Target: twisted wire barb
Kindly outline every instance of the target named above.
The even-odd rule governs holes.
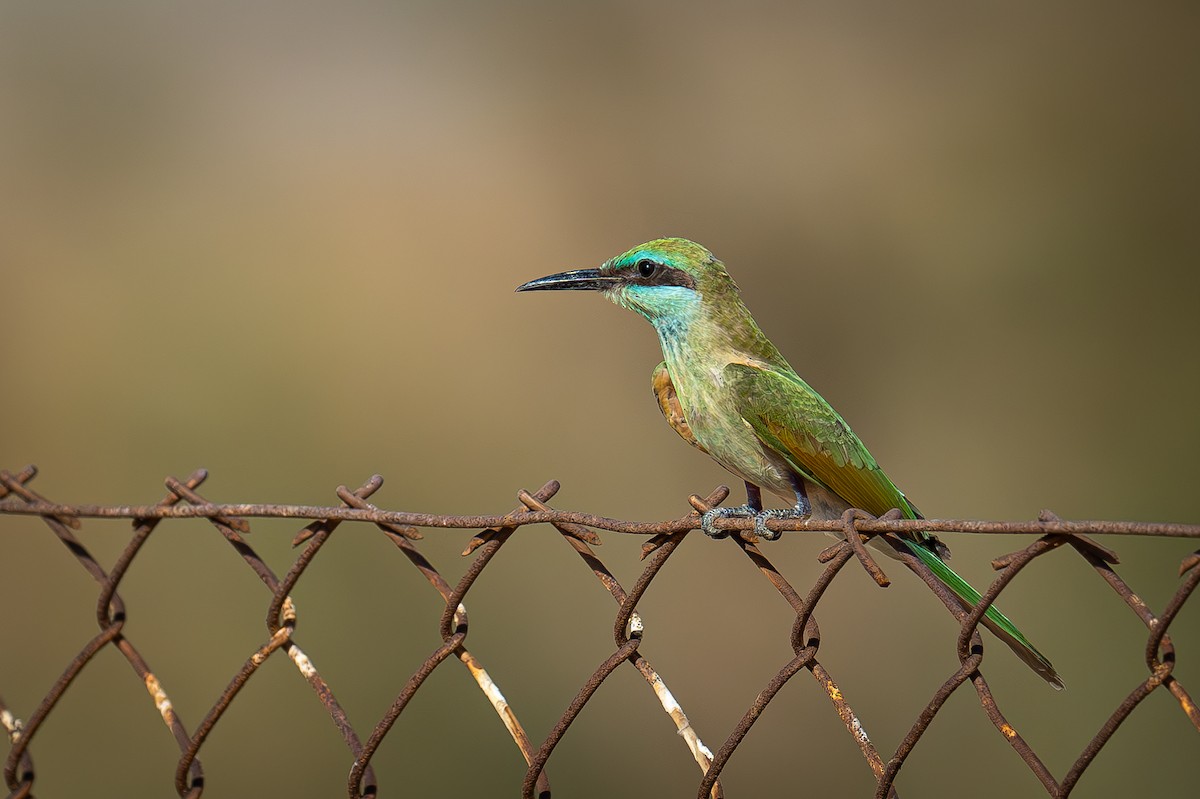
[[[3,771],[10,798],[30,796],[36,772],[29,745],[71,683],[104,647],[114,645],[131,665],[180,750],[174,785],[179,796],[197,799],[205,786],[199,751],[243,687],[275,652],[284,651],[330,715],[352,757],[346,795],[351,799],[375,798],[379,785],[370,761],[428,675],[453,656],[466,666],[528,763],[521,794],[546,799],[551,795],[546,766],[556,747],[601,684],[625,661],[643,676],[700,768],[699,799],[724,797],[720,774],[766,707],[798,672],[807,669],[830,702],[875,777],[877,799],[898,796],[894,785],[903,765],[951,694],[970,682],[984,712],[1051,797],[1067,797],[1116,730],[1144,699],[1161,687],[1171,694],[1194,727],[1200,732],[1200,710],[1175,675],[1176,651],[1167,630],[1200,583],[1200,549],[1182,559],[1179,587],[1157,616],[1116,572],[1117,554],[1087,537],[1087,533],[1200,539],[1200,525],[1066,521],[1045,510],[1035,522],[903,520],[896,511],[877,518],[853,508],[836,521],[770,519],[770,529],[834,532],[843,539],[818,555],[825,568],[803,597],[756,545],[751,519],[722,519],[716,523],[788,603],[795,615],[790,634],[793,657],[769,681],[715,754],[705,745],[663,679],[640,651],[647,627],[635,608],[668,559],[699,526],[700,515],[725,500],[729,489],[720,486],[706,498],[690,497],[692,512],[663,522],[634,522],[554,509],[547,504],[560,487],[552,480],[536,492],[518,491],[519,507],[503,515],[456,516],[384,511],[367,501],[383,484],[377,475],[353,491],[339,485],[340,507],[211,503],[196,491],[208,475],[200,469],[184,481],[167,478],[168,495],[157,504],[134,506],[65,505],[52,502],[27,487],[38,471],[31,465],[15,474],[0,470],[0,514],[39,516],[99,585],[96,616],[100,631],[83,645],[25,722],[0,699],[0,724],[12,744]],[[1149,630],[1143,657],[1149,673],[1114,710],[1059,781],[1006,718],[981,671],[985,649],[977,628],[987,609],[1031,561],[1063,547],[1079,554]],[[870,538],[919,531],[994,534],[1035,533],[1036,541],[992,562],[998,573],[976,606],[968,609],[904,546],[895,547],[901,562],[920,577],[960,624],[955,646],[960,666],[941,684],[886,763],[837,684],[818,659],[822,638],[813,612],[833,580],[853,558],[881,588],[890,581],[864,545]],[[580,557],[618,605],[612,630],[615,649],[591,675],[536,749],[497,684],[465,644],[469,629],[465,596],[507,540],[522,527],[549,523]],[[417,667],[364,742],[311,659],[293,639],[297,615],[290,593],[337,527],[344,521],[375,523],[446,602],[438,623],[441,644]],[[265,619],[268,637],[246,660],[191,734],[178,715],[163,685],[123,631],[128,611],[117,589],[152,532],[164,518],[207,518],[271,592]],[[303,547],[281,580],[244,539],[254,516],[312,520],[295,536],[294,545]],[[419,528],[483,528],[470,539],[463,554],[475,556],[463,577],[453,588],[417,547]],[[641,551],[650,560],[627,592],[591,547],[601,542],[595,530],[651,536]],[[83,518],[129,518],[134,533],[107,573],[75,535]]]

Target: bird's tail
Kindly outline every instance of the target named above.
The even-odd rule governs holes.
[[[1050,661],[1036,649],[1007,617],[994,606],[989,606],[981,623],[1008,645],[1019,658],[1058,691],[1065,686]],[[957,574],[934,553],[918,542],[905,540],[908,547],[934,574],[937,578],[947,585],[968,611],[981,600],[981,594]]]

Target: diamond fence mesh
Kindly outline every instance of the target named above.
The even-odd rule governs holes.
[[[1063,521],[1047,511],[1035,522],[909,520],[850,511],[838,521],[772,520],[773,529],[831,532],[845,537],[817,556],[824,568],[808,590],[797,590],[758,546],[746,518],[717,523],[789,606],[795,618],[787,632],[793,657],[777,671],[726,737],[705,743],[664,680],[640,650],[645,627],[636,607],[668,559],[688,540],[699,538],[699,514],[727,498],[726,487],[690,500],[693,510],[680,518],[656,523],[631,522],[553,509],[548,504],[560,487],[553,480],[534,492],[519,491],[517,509],[495,516],[453,516],[383,511],[368,501],[384,482],[377,475],[354,490],[338,487],[339,507],[213,503],[197,492],[207,475],[202,469],[184,480],[166,479],[167,495],[155,506],[68,505],[51,502],[29,487],[38,470],[30,466],[16,473],[0,472],[0,514],[39,516],[98,585],[97,634],[84,644],[34,709],[9,707],[0,695],[0,720],[11,743],[3,774],[11,798],[31,796],[37,775],[31,744],[67,689],[107,646],[118,650],[143,685],[179,750],[173,787],[180,797],[200,797],[206,784],[199,754],[241,691],[271,657],[290,660],[324,708],[348,749],[346,796],[375,797],[381,788],[371,761],[429,675],[453,659],[465,665],[528,765],[523,782],[507,791],[526,797],[550,797],[549,760],[599,686],[626,663],[639,672],[699,768],[698,798],[725,796],[720,775],[764,710],[793,677],[806,670],[828,700],[874,778],[876,797],[894,797],[905,762],[953,693],[973,689],[982,712],[1051,797],[1067,797],[1118,728],[1149,695],[1168,693],[1193,728],[1200,732],[1200,711],[1174,673],[1177,659],[1168,630],[1200,582],[1200,550],[1181,562],[1177,589],[1158,614],[1117,574],[1118,555],[1087,536],[1094,534],[1200,539],[1200,525]],[[968,614],[918,558],[900,556],[958,620],[958,668],[941,683],[893,752],[880,754],[833,676],[820,660],[821,634],[814,612],[831,584],[853,560],[883,587],[889,578],[863,544],[870,538],[917,530],[987,534],[1033,533],[1040,537],[1027,546],[992,562],[998,574],[984,594],[984,602]],[[984,647],[977,626],[986,609],[1030,562],[1060,547],[1075,552],[1145,625],[1145,676],[1108,715],[1066,772],[1057,778],[1002,711],[983,673]],[[478,578],[520,527],[551,524],[615,601],[612,654],[594,670],[539,744],[531,738],[496,682],[467,645],[469,627],[465,599]],[[265,640],[246,660],[197,724],[185,725],[162,682],[124,630],[128,613],[117,590],[150,536],[165,519],[205,517],[260,579],[268,593]],[[374,524],[441,597],[440,643],[401,685],[386,713],[369,729],[353,725],[331,687],[295,639],[296,611],[290,595],[338,526],[344,522]],[[285,574],[277,576],[246,539],[250,517],[310,520],[293,539],[299,552]],[[419,549],[420,529],[475,529],[462,554],[472,558],[463,577],[452,585]],[[649,537],[641,549],[645,566],[631,587],[623,587],[592,547],[601,541],[596,530]],[[76,535],[84,518],[132,519],[133,533],[110,568],[104,568]],[[404,792],[401,777],[392,794]]]

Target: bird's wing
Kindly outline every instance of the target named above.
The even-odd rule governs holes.
[[[918,518],[917,513],[878,465],[869,452],[838,413],[799,377],[761,362],[727,364],[722,377],[737,399],[738,410],[762,442],[787,460],[800,474],[832,491],[853,506],[877,515],[898,506],[908,518]]]
[[[653,372],[652,381],[653,391],[661,411],[672,429],[691,445],[708,454],[706,449],[696,439],[686,419],[670,376],[667,370],[665,362],[661,362]]]
[[[759,361],[728,364],[723,371],[724,384],[732,389],[742,416],[765,445],[785,458],[797,472],[835,492],[854,507],[879,515],[896,506],[909,518],[922,518],[915,508],[893,484],[846,423],[832,407],[796,375]],[[982,596],[943,562],[950,552],[935,536],[925,532],[903,537],[911,551],[969,608],[976,605]],[[1053,666],[995,606],[988,607],[982,623],[998,635],[1020,658],[1057,689],[1064,686]]]

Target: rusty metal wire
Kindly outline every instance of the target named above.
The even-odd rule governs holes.
[[[631,522],[553,509],[547,504],[560,488],[553,480],[535,492],[518,492],[519,506],[505,515],[455,516],[382,511],[367,501],[384,482],[376,475],[357,489],[337,488],[340,507],[212,503],[197,492],[208,474],[200,469],[185,480],[166,479],[167,495],[156,505],[128,506],[67,505],[50,502],[28,487],[38,470],[31,465],[16,473],[0,471],[0,514],[38,515],[100,586],[96,615],[99,632],[83,645],[32,713],[23,721],[0,699],[0,722],[12,743],[3,774],[11,798],[30,796],[36,778],[30,743],[69,686],[102,648],[113,645],[124,657],[146,689],[179,749],[174,785],[178,796],[196,799],[205,787],[199,752],[237,696],[266,660],[282,652],[291,660],[328,713],[351,755],[347,797],[376,797],[379,783],[370,761],[426,678],[452,657],[466,666],[528,764],[521,790],[523,797],[550,797],[547,761],[601,684],[626,661],[640,673],[671,720],[701,771],[697,797],[724,797],[720,775],[766,707],[795,674],[807,670],[829,700],[875,778],[875,797],[897,797],[895,784],[903,766],[950,695],[970,682],[984,713],[1052,797],[1067,797],[1098,753],[1139,704],[1160,687],[1172,696],[1192,725],[1200,732],[1200,710],[1174,674],[1175,650],[1167,631],[1200,582],[1200,549],[1181,562],[1179,588],[1156,615],[1116,572],[1117,554],[1088,538],[1087,533],[1200,539],[1200,525],[1064,521],[1047,511],[1035,522],[904,520],[891,513],[877,519],[854,509],[835,521],[771,520],[772,529],[834,532],[845,537],[817,556],[826,567],[806,594],[797,591],[758,547],[748,519],[722,520],[717,527],[738,533],[728,538],[775,587],[795,613],[789,636],[794,657],[779,669],[715,752],[705,745],[661,676],[640,651],[645,627],[636,607],[667,560],[699,526],[700,514],[725,500],[729,489],[720,486],[707,497],[691,496],[692,511],[678,518],[657,523]],[[992,562],[998,573],[978,606],[968,613],[918,558],[900,558],[942,601],[960,624],[957,646],[959,666],[934,693],[896,749],[885,761],[837,684],[818,658],[822,636],[813,612],[829,586],[852,558],[882,587],[890,580],[863,544],[872,537],[916,530],[1038,534],[1034,543]],[[1084,559],[1148,629],[1144,658],[1148,673],[1107,718],[1060,780],[1002,713],[981,669],[985,654],[977,626],[987,608],[1021,570],[1038,557],[1066,545]],[[550,523],[585,563],[619,606],[613,623],[613,653],[596,668],[540,744],[534,744],[484,665],[466,646],[469,629],[465,597],[489,563],[520,527]],[[342,521],[374,523],[442,597],[441,642],[402,686],[391,706],[363,740],[330,688],[295,639],[296,611],[289,594]],[[271,592],[266,615],[266,640],[248,657],[197,726],[189,728],[178,715],[163,685],[123,630],[127,612],[117,588],[141,549],[163,518],[206,517]],[[278,578],[245,539],[251,517],[311,519],[292,542],[302,548],[286,574]],[[457,585],[452,586],[418,549],[419,528],[479,529],[461,553],[474,559]],[[652,536],[641,548],[646,565],[630,590],[623,588],[591,546],[600,542],[596,530]],[[129,518],[134,534],[107,572],[74,534],[84,518]]]

